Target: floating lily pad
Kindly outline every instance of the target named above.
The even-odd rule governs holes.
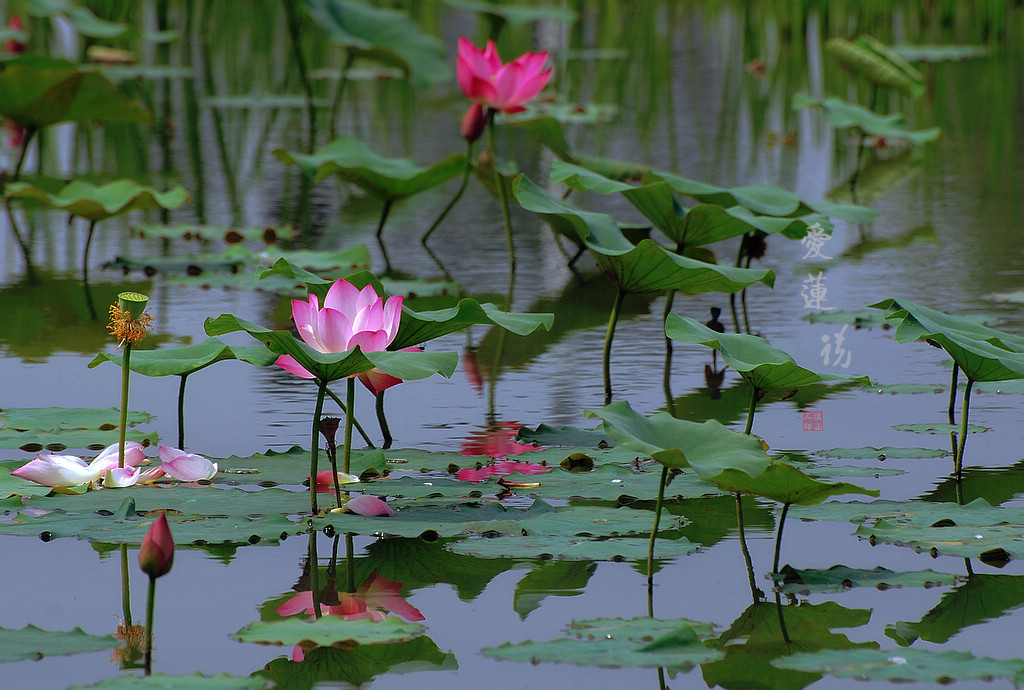
[[[854,678],[870,680],[905,681],[926,681],[946,683],[958,680],[1005,678],[1017,684],[1024,676],[1024,660],[1014,659],[1000,661],[985,657],[976,657],[968,652],[947,651],[937,652],[916,649],[893,651],[859,649],[855,650],[825,650],[813,653],[794,654],[777,660],[772,663],[780,668],[825,673],[844,678]]]
[[[324,616],[320,619],[309,621],[293,617],[268,623],[254,622],[234,634],[239,641],[281,645],[311,644],[315,645],[347,647],[371,644],[387,644],[409,640],[423,632],[423,625],[391,616],[382,621],[363,619],[348,620],[337,616]]]
[[[146,676],[125,676],[110,678],[88,686],[73,685],[68,690],[240,690],[263,690],[267,687],[264,679],[243,678],[233,677],[224,673],[213,676],[207,676],[197,673],[185,676],[173,676],[157,673]]]
[[[154,224],[139,224],[132,227],[131,232],[133,237],[146,238],[175,239],[208,241],[221,240],[231,244],[247,240],[261,241],[266,244],[274,244],[280,241],[293,241],[299,233],[295,226],[259,226],[239,227],[215,225],[178,224],[174,225]]]
[[[996,302],[1007,303],[1024,303],[1024,290],[1017,290],[1017,291],[1002,293],[990,293],[982,296],[985,298]]]
[[[172,210],[178,208],[190,199],[188,193],[181,187],[162,192],[126,179],[98,186],[79,180],[72,181],[57,193],[51,193],[25,182],[10,183],[4,191],[8,198],[31,199],[52,208],[65,211],[71,214],[95,222],[135,210],[158,208]]]
[[[925,394],[930,393],[934,394],[943,393],[948,391],[948,385],[944,384],[898,384],[880,385],[876,383],[872,383],[870,390],[877,393],[900,394]]]
[[[848,324],[853,325],[855,329],[864,328],[886,328],[890,327],[883,316],[869,309],[854,311],[841,310],[826,312],[810,312],[800,318],[811,323],[825,323]]]
[[[948,454],[948,451],[931,448],[897,448],[889,446],[879,448],[870,447],[854,448],[836,448],[818,451],[814,454],[823,457],[876,459],[880,460],[891,459],[924,458],[942,457]]]
[[[906,423],[902,424],[892,425],[894,429],[913,433],[935,435],[942,434],[947,435],[952,432],[959,432],[960,428],[958,424],[939,423],[932,424],[924,423]],[[981,433],[989,431],[990,428],[972,424],[968,424],[968,433]]]
[[[854,493],[872,496],[877,496],[880,491],[866,489],[857,485],[845,482],[834,483],[820,482],[808,476],[792,465],[782,462],[776,462],[769,465],[760,475],[752,476],[737,469],[728,469],[710,479],[722,491],[737,493],[745,493],[774,500],[786,504],[808,505],[821,502],[832,496]]]
[[[448,549],[454,553],[484,558],[551,558],[564,560],[595,561],[641,560],[647,558],[649,543],[647,539],[637,538],[624,538],[600,540],[557,537],[526,537],[506,536],[493,538],[472,538],[460,540],[449,545]],[[657,554],[659,558],[672,558],[697,552],[699,546],[684,539],[663,540],[658,543]]]
[[[856,127],[868,135],[890,139],[904,139],[915,145],[926,143],[936,140],[940,134],[940,128],[936,127],[920,130],[909,130],[906,125],[905,116],[901,113],[894,113],[887,115],[880,115],[862,106],[850,103],[836,97],[822,99],[813,97],[805,93],[796,93],[793,98],[793,109],[816,107],[824,111],[826,121],[835,128]]]
[[[120,644],[112,635],[96,636],[85,633],[81,628],[75,628],[70,631],[45,631],[31,624],[21,629],[16,630],[0,628],[0,664],[29,659],[36,660],[46,657],[92,652],[115,648]]]
[[[6,408],[0,412],[0,427],[11,430],[24,431],[50,431],[84,429],[92,429],[109,430],[117,427],[120,422],[120,411],[116,408],[77,408],[47,407],[45,408]],[[150,421],[151,417],[147,412],[129,411],[127,417],[129,426]]]
[[[592,430],[568,427],[555,428],[545,424],[541,424],[532,430],[524,425],[516,435],[516,439],[521,442],[531,442],[546,446],[576,447],[580,446],[588,448],[609,447],[614,445],[610,435],[602,431],[600,427]]]
[[[837,565],[825,570],[798,570],[786,564],[773,578],[782,591],[791,593],[832,592],[844,591],[856,587],[873,587],[881,590],[903,587],[930,587],[955,584],[958,580],[957,576],[946,573],[940,573],[930,570],[907,572],[895,572],[879,566],[870,570],[858,569]]]

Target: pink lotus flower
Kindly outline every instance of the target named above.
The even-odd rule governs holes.
[[[41,454],[25,465],[11,472],[11,475],[51,487],[72,487],[96,482],[110,470],[118,470],[119,444],[115,443],[107,447],[89,463],[77,456],[45,454]],[[125,474],[130,475],[133,468],[146,459],[141,444],[135,442],[125,442]],[[117,474],[116,486],[124,486],[120,482],[124,480],[122,471]]]
[[[352,498],[347,501],[343,507],[347,510],[358,515],[390,517],[396,514],[394,509],[381,499],[375,496],[369,495],[361,495]]]
[[[338,280],[329,289],[321,309],[317,295],[309,294],[308,301],[292,300],[293,319],[301,339],[309,346],[323,353],[336,353],[345,352],[358,345],[363,352],[383,351],[395,338],[399,328],[403,296],[393,296],[385,300],[378,296],[373,286],[368,285],[361,290],[344,280]],[[276,360],[277,365],[298,376],[309,379],[316,378],[289,355],[282,355]]]
[[[192,482],[212,479],[218,471],[218,465],[199,455],[186,453],[182,450],[165,446],[160,446],[158,451],[162,464],[143,473],[143,481],[152,481],[167,476],[183,482]]]
[[[26,48],[26,44],[15,38],[8,38],[3,45],[3,53],[21,54],[25,52]],[[20,32],[23,32],[23,24],[20,16],[14,14],[8,21],[7,26],[9,29]]]
[[[316,491],[319,493],[335,493],[335,489],[334,472],[330,470],[318,472],[316,475]],[[358,476],[352,474],[348,474],[339,471],[337,473],[338,485],[360,482]]]
[[[496,459],[538,450],[538,446],[518,442],[514,440],[522,425],[511,421],[496,422],[478,431],[474,431],[464,440],[459,453],[463,455],[485,455]]]
[[[482,482],[493,476],[501,477],[516,473],[527,475],[547,472],[551,469],[545,466],[524,462],[505,460],[478,469],[472,468],[462,468],[457,473],[456,478],[463,481]]]
[[[527,53],[506,64],[502,64],[493,40],[489,40],[484,50],[478,50],[466,37],[461,37],[458,44],[457,79],[461,89],[468,98],[494,110],[510,113],[522,112],[526,109],[522,106],[540,93],[551,77],[552,69],[543,70],[548,52]]]
[[[358,375],[358,380],[375,396],[391,387],[403,382],[403,379],[398,378],[386,373],[375,367],[375,368]],[[402,352],[422,352],[424,348],[414,347],[402,348]]]
[[[172,568],[174,553],[174,543],[164,512],[157,519],[150,528],[139,550],[139,560],[141,568],[152,578],[157,578],[167,573]]]
[[[400,596],[401,583],[391,581],[381,577],[374,571],[355,593],[338,592],[339,604],[335,605],[321,604],[321,614],[326,615],[334,615],[349,620],[361,619],[384,620],[387,613],[392,612],[409,621],[424,621],[424,615]],[[311,591],[303,591],[296,594],[274,610],[281,616],[289,616],[298,614],[313,615],[315,610]]]

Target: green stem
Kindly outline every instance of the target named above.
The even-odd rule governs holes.
[[[184,397],[187,377],[188,373],[180,374],[180,380],[178,396],[178,448],[184,451]]]
[[[745,525],[743,516],[742,499],[741,494],[737,492],[734,496],[736,500],[737,522],[738,536],[747,571],[749,584],[753,600],[755,603],[759,601],[758,591],[754,574],[752,560],[746,540],[745,535]]]
[[[145,641],[144,674],[147,676],[151,675],[152,663],[153,629],[154,619],[155,597],[156,577],[151,575],[149,579],[146,616]]]
[[[310,590],[312,595],[312,599],[315,619],[319,619],[322,617],[321,602],[321,593],[319,583],[319,570],[316,537],[317,539],[317,532],[313,529],[310,533],[310,537],[307,562],[308,561],[310,576]]]
[[[488,113],[487,136],[492,162],[497,193],[501,207],[506,237],[506,241],[510,259],[510,270],[514,275],[516,268],[516,258],[508,202],[496,152],[494,132],[494,122],[495,112],[492,108]]]
[[[385,262],[385,269],[388,274],[392,270],[389,256],[382,240],[382,233],[393,203],[393,199],[387,199],[384,204],[376,232],[376,239]]]
[[[26,266],[26,272],[31,279],[34,275],[34,270],[31,261],[31,249],[30,245],[24,238],[19,229],[11,208],[10,201],[10,197],[4,197],[4,203],[8,218],[9,224],[22,251]]]
[[[346,590],[349,593],[356,593],[355,572],[355,561],[354,556],[353,533],[345,533],[346,547],[346,567],[347,565]]]
[[[668,467],[663,465],[659,486],[659,490],[655,508],[655,516],[651,535],[649,541],[647,566],[649,604],[649,615],[653,618],[653,606],[651,596],[653,589],[653,567],[655,543],[660,521],[662,507],[665,487],[667,482],[668,472]]]
[[[381,391],[376,394],[376,412],[382,436],[382,449],[388,449],[392,446],[393,440],[388,424],[385,413],[384,400],[384,395],[385,391]]]
[[[784,617],[781,601],[781,596],[780,592],[776,591],[775,594],[776,607],[781,631],[783,636],[783,640],[788,644],[792,643],[789,634],[788,636],[788,631]]]
[[[124,618],[124,626],[132,626],[132,619],[130,603],[130,585],[128,555],[128,546],[125,544],[120,545],[121,567],[122,593],[122,610]]]
[[[466,158],[461,183],[456,193],[420,240],[424,246],[432,234],[440,225],[461,198],[468,184],[469,177],[473,167],[471,158],[473,145],[473,142],[467,142]]]
[[[329,129],[330,136],[332,140],[338,138],[337,129],[337,122],[340,112],[343,94],[348,81],[347,77],[348,72],[356,56],[352,50],[346,50],[346,57],[342,67],[338,87],[332,105],[331,119]]]
[[[27,127],[23,135],[18,159],[11,179],[11,183],[19,179],[21,170],[24,162],[27,156],[27,152],[30,141],[37,130],[33,127]]]
[[[354,405],[355,385],[355,378],[347,378],[347,409],[345,421],[343,460],[343,473],[350,473],[350,466],[352,439],[352,422]]]
[[[674,406],[671,394],[671,363],[673,351],[672,339],[666,336],[665,339],[665,354],[663,376],[663,390],[666,397],[666,404],[670,414],[674,414]],[[672,312],[675,290],[669,290],[666,297],[665,307],[663,313],[662,324],[664,324],[668,316]]]
[[[609,319],[604,345],[602,366],[605,394],[604,405],[610,404],[612,396],[610,369],[610,357],[615,328],[618,320],[625,293],[623,289],[619,288],[615,297]]]
[[[131,342],[126,342],[124,352],[122,366],[121,409],[119,433],[119,468],[124,468],[125,464],[125,449],[129,395],[130,358],[132,347]]]
[[[89,227],[83,254],[82,270],[84,282],[88,282],[88,260],[92,238],[93,238],[96,221],[91,221]]]
[[[320,427],[320,423],[325,395],[326,385],[324,381],[317,379],[318,389],[317,400],[312,423],[312,435],[310,461],[310,471],[309,475],[310,487],[311,514],[315,516],[318,511],[316,484],[317,484],[316,477],[318,470],[318,458]]]
[[[961,481],[964,451],[968,430],[968,423],[970,396],[974,381],[968,377],[963,399],[959,445],[955,458],[955,476],[957,481]]]
[[[752,427],[758,395],[758,389],[752,385],[752,391],[751,400],[748,413],[747,420],[744,432],[746,434],[751,434]]]
[[[374,444],[360,424],[353,413],[353,423],[356,429],[362,437],[367,446],[374,447]],[[339,399],[335,393],[328,388],[327,393],[338,406],[342,412],[347,414],[347,406]]]
[[[780,517],[776,540],[773,564],[773,574],[778,574],[778,569],[780,557],[781,543],[785,521],[791,503],[785,503]]]
[[[948,416],[949,424],[955,425],[955,396],[958,384],[958,380],[959,366],[954,362],[952,373],[950,388],[950,393],[948,407]]]

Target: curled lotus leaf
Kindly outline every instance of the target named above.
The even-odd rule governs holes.
[[[870,35],[862,34],[852,41],[841,37],[832,38],[826,42],[824,49],[855,72],[863,76],[870,82],[879,86],[894,88],[910,95],[915,99],[920,97],[925,91],[924,76],[897,51],[885,45]]]
[[[61,210],[94,222],[99,221],[131,211],[156,208],[174,210],[191,199],[183,188],[175,188],[165,192],[125,179],[98,186],[82,181],[73,181],[56,193],[51,193],[25,182],[17,182],[7,186],[5,192],[7,197],[33,200],[55,209]]]

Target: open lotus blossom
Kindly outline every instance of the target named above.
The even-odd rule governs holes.
[[[425,620],[423,614],[400,596],[401,584],[379,576],[375,570],[368,579],[362,583],[355,593],[337,592],[339,604],[331,605],[321,603],[321,615],[334,615],[348,620],[367,619],[379,621],[384,620],[389,612],[413,622]],[[303,591],[297,593],[274,610],[281,616],[289,616],[298,614],[313,615],[315,610],[311,591]]]
[[[543,89],[551,77],[552,69],[543,70],[548,52],[527,53],[506,64],[502,64],[493,40],[489,40],[485,49],[479,50],[466,37],[461,37],[458,44],[457,79],[461,89],[468,98],[494,110],[512,113],[525,111],[523,104],[537,96]]]
[[[386,300],[378,295],[371,284],[361,290],[341,278],[333,284],[325,297],[322,309],[316,294],[309,294],[308,301],[292,300],[292,315],[300,337],[309,346],[323,353],[336,353],[348,351],[357,345],[365,352],[383,351],[396,337],[401,317],[402,296],[392,296]],[[316,377],[289,355],[282,355],[276,360],[277,365],[298,376],[311,379]]]
[[[516,473],[525,474],[537,474],[549,471],[550,467],[524,462],[505,460],[478,469],[472,468],[461,468],[456,475],[457,480],[476,482],[482,482],[494,476],[501,477]]]
[[[158,453],[162,462],[160,466],[146,470],[142,475],[142,481],[152,481],[167,476],[183,482],[192,482],[212,479],[218,471],[218,465],[199,455],[187,453],[179,449],[163,446],[159,446]]]
[[[25,465],[11,472],[11,475],[51,487],[73,487],[96,482],[110,470],[118,470],[119,444],[115,443],[105,449],[90,462],[76,456],[65,455],[41,454]],[[134,473],[137,480],[138,470],[134,468],[146,459],[140,443],[134,442],[125,442],[125,472],[118,472],[114,486],[126,486],[121,482]]]

